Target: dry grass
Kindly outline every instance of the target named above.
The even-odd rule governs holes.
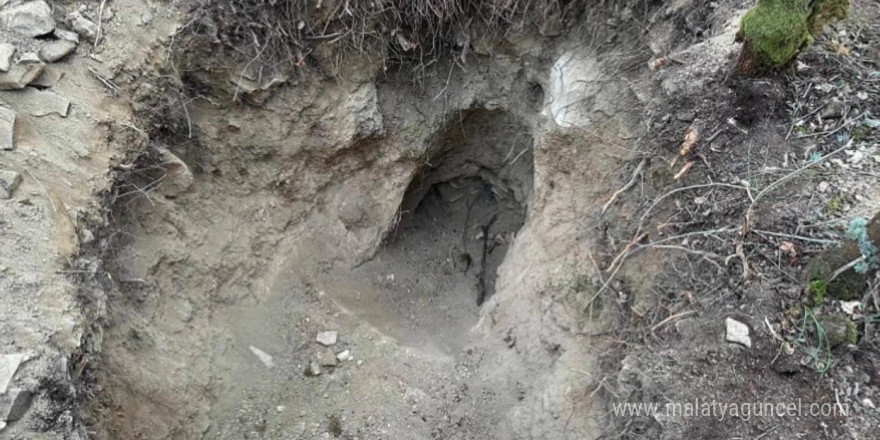
[[[428,65],[442,55],[465,53],[475,38],[496,36],[532,26],[539,26],[546,20],[565,22],[584,10],[587,0],[203,0],[192,12],[191,18],[178,37],[188,50],[189,69],[212,69],[232,67],[231,61],[239,66],[245,66],[249,75],[264,76],[308,66],[308,58],[318,45],[329,46],[339,54],[363,53],[378,54],[389,64],[420,66]],[[594,6],[599,7],[612,0],[593,0]]]

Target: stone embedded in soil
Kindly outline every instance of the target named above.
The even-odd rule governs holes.
[[[17,50],[16,47],[8,43],[0,43],[0,72],[8,72],[12,65],[12,60],[14,55]]]
[[[0,107],[0,150],[9,151],[14,150],[14,128],[15,126],[16,112],[6,107]]]
[[[335,345],[337,341],[338,335],[338,331],[325,331],[317,334],[316,341],[320,344],[329,347]]]
[[[318,376],[322,374],[321,365],[316,361],[311,361],[309,365],[304,372],[307,377],[314,377]]]
[[[252,353],[268,368],[273,368],[274,364],[273,357],[260,349],[251,345],[249,348]]]
[[[55,40],[45,45],[40,49],[38,54],[40,59],[45,62],[50,63],[58,61],[64,58],[76,49],[77,44],[73,42],[65,40]]]
[[[10,199],[22,181],[22,177],[20,173],[6,170],[0,170],[0,199]],[[0,373],[3,372],[1,364],[0,366]],[[2,385],[2,377],[0,377],[0,385]]]
[[[18,112],[34,116],[40,117],[49,115],[53,113],[63,117],[67,116],[71,102],[65,98],[50,91],[41,91],[32,87],[26,87],[20,90],[10,91],[0,91],[0,100],[8,104]]]
[[[728,317],[726,320],[726,341],[736,343],[750,348],[753,344],[749,335],[749,327],[744,323]]]
[[[36,1],[14,2],[4,2],[4,7],[0,8],[0,26],[2,28],[30,38],[48,34],[55,28],[55,23],[50,6],[44,0],[34,0]]]
[[[42,73],[30,83],[31,86],[43,88],[51,88],[55,86],[64,74],[57,66],[45,66]]]
[[[337,364],[337,358],[334,352],[328,348],[321,351],[320,357],[320,362],[322,366],[329,367],[335,367]]]
[[[350,350],[343,350],[343,351],[337,354],[336,355],[336,359],[341,362],[344,362],[349,361],[352,359],[351,352]]]
[[[56,28],[53,34],[59,39],[69,41],[78,44],[80,39],[79,40],[79,35],[75,32],[65,30]]]
[[[0,397],[0,419],[4,420],[7,422],[16,421],[22,418],[31,405],[33,395],[27,390],[15,388],[8,391]]]
[[[5,394],[13,378],[21,363],[24,361],[25,355],[20,353],[8,354],[0,355],[0,394]]]
[[[45,65],[42,63],[17,63],[10,68],[8,72],[4,72],[0,73],[0,90],[15,90],[24,88],[38,77],[42,72]]]
[[[67,16],[67,20],[73,30],[77,32],[80,35],[93,40],[95,39],[98,33],[98,27],[96,23],[83,16],[79,11],[74,11]]]

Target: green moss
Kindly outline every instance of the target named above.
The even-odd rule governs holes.
[[[812,44],[813,37],[819,35],[828,23],[847,17],[850,0],[758,0],[757,4],[744,15],[737,38],[745,43],[744,52],[747,56],[741,60],[741,65],[758,72],[776,69],[790,63],[803,48]]]
[[[866,274],[859,273],[853,270],[848,270],[841,273],[831,282],[826,281],[838,269],[846,265],[861,255],[856,243],[846,242],[843,247],[830,249],[825,251],[818,255],[809,262],[806,268],[805,278],[810,287],[817,281],[822,281],[825,285],[825,295],[841,300],[852,300],[860,298],[866,285],[868,278]]]
[[[809,17],[806,7],[806,0],[759,0],[756,6],[749,10],[743,18],[741,24],[740,37],[745,43],[758,68],[763,69],[774,69],[786,64],[794,58],[802,47],[811,43],[812,37],[809,31],[808,22]]]
[[[817,36],[821,34],[825,26],[832,22],[846,18],[848,15],[850,0],[821,0],[815,4],[811,13],[808,24],[809,31],[813,36]]]
[[[830,315],[821,317],[819,320],[823,329],[828,342],[829,347],[833,348],[840,345],[855,345],[858,341],[858,329],[855,323],[846,316],[839,313],[835,313]]]

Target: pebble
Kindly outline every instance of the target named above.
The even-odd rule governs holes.
[[[33,63],[27,64],[17,63],[10,68],[8,72],[4,72],[0,73],[0,90],[13,90],[22,89],[37,78],[42,72],[45,65],[42,63]]]
[[[59,39],[69,41],[78,44],[79,42],[79,35],[75,32],[70,31],[56,28],[53,34]]]
[[[829,189],[830,185],[830,183],[826,181],[823,181],[819,183],[818,187],[818,191],[824,193]]]
[[[14,132],[15,122],[17,115],[15,111],[5,107],[0,107],[0,150],[9,151],[14,150]]]
[[[344,362],[349,361],[352,359],[351,352],[350,350],[345,350],[335,355],[336,359],[341,362]]]
[[[860,402],[863,407],[871,409],[875,409],[875,406],[872,400],[868,398],[864,398]]]
[[[67,20],[74,31],[81,35],[93,40],[97,37],[98,31],[98,25],[84,16],[78,11],[74,11],[67,16]]]
[[[744,323],[728,317],[726,320],[726,341],[736,343],[750,348],[753,344],[749,335],[749,327]]]
[[[22,181],[22,177],[20,173],[6,170],[0,170],[0,199],[10,199]],[[0,359],[0,390],[3,390],[3,375],[6,371],[5,369],[6,365],[3,359]],[[14,359],[10,358],[8,366],[9,364],[11,366]],[[14,375],[14,370],[10,373]],[[14,367],[17,368],[17,363]]]
[[[328,349],[324,349],[320,355],[320,362],[322,366],[329,367],[335,367],[337,364],[337,358],[335,354],[332,350]]]
[[[250,345],[249,350],[268,368],[274,368],[274,362],[272,356],[263,351],[256,347]]]
[[[337,343],[338,335],[338,331],[325,331],[317,334],[316,339],[318,343],[327,347],[335,345]]]
[[[305,375],[309,377],[313,377],[321,375],[322,373],[321,367],[319,363],[315,361],[311,361],[309,365],[305,372]]]
[[[825,106],[820,112],[820,117],[823,119],[832,119],[842,117],[845,110],[845,104],[837,98],[831,98]]]

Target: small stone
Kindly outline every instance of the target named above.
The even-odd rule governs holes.
[[[352,359],[351,352],[350,350],[345,350],[335,355],[336,359],[341,362],[344,362],[349,361]]]
[[[320,362],[322,366],[329,367],[335,367],[337,364],[337,359],[335,355],[332,350],[328,349],[324,349],[320,355]]]
[[[4,7],[0,13],[0,27],[24,36],[32,38],[50,33],[55,27],[55,23],[50,6],[43,0],[34,0],[36,1],[14,2],[3,2]]]
[[[335,345],[337,341],[338,335],[338,331],[325,331],[317,334],[316,340],[318,343],[327,347]]]
[[[250,345],[249,350],[268,368],[273,368],[274,364],[272,356],[263,351],[256,347]]]
[[[311,361],[309,365],[304,372],[307,377],[314,377],[322,375],[321,367],[319,363],[315,361]]]
[[[749,335],[749,327],[744,323],[728,317],[726,320],[726,341],[736,343],[750,348],[753,344]]]
[[[0,72],[8,72],[12,65],[12,60],[17,50],[16,47],[8,43],[0,43]]]
[[[22,89],[36,79],[42,72],[45,65],[41,63],[25,64],[19,63],[12,66],[9,71],[0,73],[0,90],[13,90]]]
[[[6,428],[7,424],[5,421],[0,421],[0,432],[1,432]]]
[[[833,119],[842,117],[845,110],[845,104],[837,98],[831,98],[820,112],[821,119]]]
[[[829,189],[830,185],[830,183],[826,181],[823,181],[819,183],[818,187],[818,191],[822,193],[824,193]]]
[[[69,41],[78,44],[80,39],[78,33],[70,31],[57,28],[54,31],[54,35],[59,39]]]
[[[71,28],[80,35],[92,40],[96,39],[98,32],[98,25],[84,16],[78,11],[74,11],[67,16],[67,20],[69,23]]]
[[[860,402],[863,407],[871,409],[875,409],[875,406],[872,400],[868,398],[864,398]]]
[[[17,114],[16,112],[6,107],[0,107],[0,150],[9,151],[14,150],[14,133],[15,121]]]
[[[20,365],[25,360],[25,355],[20,353],[8,354],[0,355],[0,394],[5,394],[12,380]],[[2,170],[0,173],[4,173]]]
[[[13,171],[0,170],[0,199],[10,199],[22,180],[21,174]],[[2,363],[4,361],[0,360],[0,375],[4,372]],[[0,376],[0,389],[2,389],[3,382],[2,376]]]
[[[32,401],[32,395],[28,390],[16,389],[7,390],[9,391],[0,397],[0,419],[4,420],[8,422],[16,421],[22,418],[29,409]]]
[[[51,42],[43,46],[39,51],[38,55],[41,60],[48,63],[55,62],[62,59],[75,50],[77,46],[77,44],[73,42],[59,39]]]
[[[188,190],[194,184],[194,176],[188,165],[171,151],[161,147],[159,150],[162,155],[162,163],[161,165],[165,172],[165,178],[160,190],[164,195],[172,197],[178,196]]]

